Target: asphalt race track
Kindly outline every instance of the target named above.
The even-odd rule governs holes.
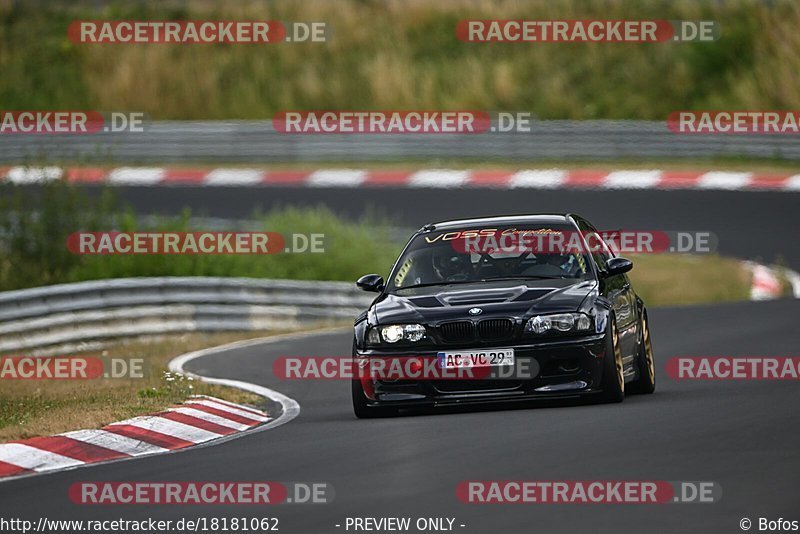
[[[699,191],[695,190],[658,191],[616,190],[508,190],[485,188],[441,189],[421,189],[378,187],[350,188],[296,187],[210,187],[174,186],[139,187],[126,186],[114,188],[122,202],[129,204],[139,213],[177,214],[184,205],[191,207],[194,215],[232,219],[249,218],[256,208],[266,211],[275,206],[326,206],[338,213],[356,218],[368,211],[387,217],[397,225],[415,229],[426,223],[455,218],[493,215],[559,212],[574,212],[586,217],[601,229],[700,231],[711,231],[718,237],[720,254],[772,263],[781,258],[796,270],[800,269],[800,246],[796,243],[800,232],[800,220],[797,216],[798,194],[786,192]],[[81,186],[98,191],[98,186]]]
[[[344,532],[344,518],[369,516],[456,517],[456,532],[549,532],[737,532],[742,517],[793,518],[800,505],[800,430],[799,391],[796,381],[680,382],[668,379],[663,369],[668,358],[681,355],[797,355],[799,301],[787,300],[651,311],[651,320],[660,380],[655,396],[630,396],[620,405],[542,407],[410,416],[380,420],[356,421],[351,412],[347,383],[336,381],[280,381],[272,376],[271,361],[281,355],[347,355],[351,342],[350,332],[328,333],[213,354],[189,363],[189,370],[208,375],[249,381],[276,389],[297,400],[303,409],[299,417],[284,426],[208,448],[0,483],[0,504],[6,517],[86,519],[279,516],[281,533]],[[67,488],[75,481],[208,481],[261,480],[332,483],[336,493],[333,504],[281,505],[274,508],[175,506],[76,506],[67,499]],[[723,498],[715,504],[612,505],[467,505],[456,500],[455,487],[459,481],[489,479],[543,480],[634,479],[719,482]]]
[[[668,358],[679,356],[797,356],[800,340],[798,299],[698,307],[649,310],[660,380],[655,396],[630,396],[620,405],[532,406],[359,421],[352,414],[346,381],[281,381],[273,376],[271,363],[277,356],[348,356],[351,345],[350,332],[320,334],[208,355],[187,365],[192,372],[266,385],[299,401],[302,410],[298,418],[281,427],[206,448],[0,483],[0,508],[5,516],[26,519],[169,519],[205,517],[279,517],[282,533],[343,533],[346,517],[456,517],[456,533],[571,533],[584,532],[740,533],[739,521],[746,516],[757,524],[758,517],[800,519],[800,390],[796,381],[709,381],[681,382],[669,379],[664,370]],[[174,213],[179,205],[191,205],[196,215],[230,218],[246,218],[255,209],[287,204],[324,205],[355,218],[370,206],[403,226],[417,226],[432,220],[488,214],[575,211],[604,228],[707,230],[718,234],[721,254],[772,261],[781,256],[796,270],[800,264],[796,194],[686,191],[533,191],[280,188],[159,188],[119,187],[120,197],[141,213]],[[67,488],[76,481],[235,481],[328,482],[336,489],[333,504],[281,505],[273,508],[177,506],[77,506],[67,498]],[[462,480],[633,480],[714,481],[722,486],[722,499],[714,504],[614,505],[467,505],[456,500],[455,487]]]

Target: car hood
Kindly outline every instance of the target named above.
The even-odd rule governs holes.
[[[490,317],[522,317],[539,313],[557,313],[578,311],[586,297],[597,288],[597,282],[590,280],[558,279],[488,282],[419,288],[400,290],[398,294],[385,294],[373,304],[371,322],[375,324],[382,324],[414,322],[429,323],[467,318],[480,319]],[[480,308],[480,314],[470,314],[471,308]]]

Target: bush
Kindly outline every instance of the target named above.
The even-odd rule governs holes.
[[[303,208],[286,207],[263,214],[254,214],[256,227],[248,230],[276,232],[286,235],[324,233],[324,253],[305,253],[258,255],[76,255],[68,251],[66,244],[69,234],[79,231],[194,231],[189,210],[176,217],[163,217],[145,226],[130,209],[121,209],[108,190],[95,199],[62,181],[42,186],[37,192],[9,185],[0,187],[0,250],[3,254],[0,263],[0,291],[76,281],[124,277],[163,276],[220,276],[350,281],[367,272],[387,273],[401,246],[391,239],[386,222],[368,215],[356,223],[343,219],[325,207]]]

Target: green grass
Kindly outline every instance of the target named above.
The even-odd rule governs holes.
[[[652,254],[629,255],[634,262],[634,267],[629,276],[635,290],[648,307],[704,304],[745,300],[749,298],[751,275],[739,261],[714,255]]]
[[[110,192],[95,200],[63,181],[45,185],[39,194],[7,184],[0,186],[0,289],[5,290],[98,279],[146,276],[217,276],[315,280],[352,280],[366,272],[385,272],[403,245],[391,237],[388,223],[377,215],[364,217],[359,221],[351,221],[338,216],[326,207],[298,208],[289,206],[262,214],[242,213],[243,218],[252,217],[260,226],[249,230],[278,232],[286,236],[293,234],[324,234],[324,253],[283,253],[264,255],[75,255],[66,248],[67,237],[75,231],[192,231],[188,209],[180,217],[166,217],[148,225],[142,224],[133,213],[118,206]]]
[[[167,217],[145,225],[129,210],[119,207],[110,191],[98,197],[89,197],[80,189],[63,182],[55,182],[43,186],[39,192],[7,184],[0,188],[0,291],[96,279],[153,276],[224,276],[280,279],[353,281],[362,274],[373,272],[386,275],[403,246],[405,237],[398,235],[390,221],[375,214],[355,221],[341,217],[324,206],[309,208],[285,207],[251,217],[259,227],[250,229],[281,233],[285,235],[323,233],[324,253],[283,253],[263,255],[74,255],[66,247],[67,236],[76,231],[192,231],[189,211],[178,217]],[[632,277],[638,290],[650,306],[705,303],[747,299],[751,278],[736,260],[710,255],[651,254],[637,256]]]
[[[169,373],[166,368],[169,360],[183,353],[236,340],[276,334],[281,332],[262,333],[248,332],[242,333],[172,335],[160,339],[121,341],[100,352],[82,352],[81,356],[102,358],[143,359],[144,378],[74,380],[2,380],[0,390],[0,442],[53,434],[79,429],[98,428],[110,423],[145,414],[157,412],[196,394],[209,395],[235,402],[259,406],[264,402],[261,397],[237,389],[207,384]]]
[[[115,2],[96,10],[94,2],[40,2],[0,3],[0,97],[4,109],[84,109],[146,111],[153,119],[233,119],[269,118],[280,109],[440,109],[526,110],[543,119],[625,118],[663,120],[669,112],[681,109],[796,109],[800,103],[800,5],[792,1],[733,0],[724,2],[586,0],[582,1],[516,0],[465,2],[454,0],[287,0],[279,2],[216,2],[189,0],[182,2]],[[275,19],[287,21],[325,21],[330,27],[330,42],[260,45],[77,45],[68,40],[65,33],[70,20],[79,19]],[[723,38],[713,43],[499,43],[483,44],[458,42],[454,29],[458,21],[469,18],[512,19],[702,19],[718,21]]]

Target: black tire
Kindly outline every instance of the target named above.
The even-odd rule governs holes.
[[[642,314],[642,337],[637,358],[637,364],[638,376],[637,380],[628,385],[629,391],[638,394],[651,394],[655,391],[656,383],[654,358],[649,328],[646,311]]]
[[[358,419],[389,417],[397,414],[397,410],[379,406],[369,406],[361,384],[358,379],[352,379],[351,383],[352,401],[354,413]]]
[[[352,401],[354,413],[357,418],[369,418],[370,416],[367,405],[366,398],[361,385],[358,380],[354,379],[351,382]]]
[[[396,410],[378,406],[369,406],[359,378],[351,379],[351,389],[353,409],[357,418],[361,419],[385,417],[397,414]],[[352,350],[352,355],[355,360],[357,354],[357,347],[354,339]]]
[[[625,396],[625,388],[621,350],[619,346],[618,334],[614,318],[609,316],[606,339],[606,345],[601,386],[602,391],[601,402],[614,403],[623,401]]]

